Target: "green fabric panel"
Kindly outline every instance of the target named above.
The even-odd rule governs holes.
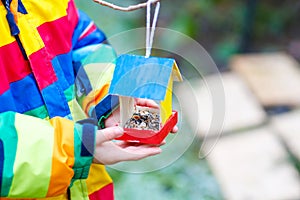
[[[46,107],[44,105],[39,107],[26,112],[24,114],[36,117],[43,119],[47,118],[48,117],[49,117]],[[74,85],[72,85],[64,91],[64,95],[66,96],[67,101],[71,101],[75,96],[74,95],[75,93],[74,89]]]
[[[89,156],[83,157],[82,158],[81,153],[82,135],[82,125],[76,123],[74,127],[74,152],[75,162],[73,168],[74,174],[73,181],[77,179],[82,179],[87,178],[88,173],[90,166],[92,162],[93,157],[87,157]],[[95,130],[96,132],[96,128],[95,126]]]
[[[36,117],[43,119],[47,118],[48,116],[49,118],[48,112],[45,106],[43,106],[45,105],[41,106],[32,110],[25,112],[24,114]],[[74,89],[74,85],[72,85],[64,91],[64,95],[66,96],[67,101],[71,101],[75,96],[74,95],[75,93]]]
[[[82,63],[84,65],[92,63],[114,63],[116,58],[117,57],[115,52],[113,48],[109,45],[103,44],[101,44],[97,50],[96,50],[84,59]]]
[[[14,175],[13,169],[15,160],[17,146],[18,140],[18,136],[14,125],[15,121],[15,113],[13,112],[6,112],[0,114],[0,137],[3,142],[4,148],[4,156],[5,160],[3,168],[3,173],[1,191],[1,196],[8,196]]]
[[[64,94],[68,102],[69,101],[70,101],[75,98],[75,88],[74,84],[72,85],[64,91]]]
[[[15,114],[15,126],[17,131],[18,137],[18,148],[15,159],[14,170],[14,178],[13,180],[8,197],[22,197],[39,198],[44,197],[47,195],[52,169],[52,156],[54,141],[54,129],[48,121],[33,117],[19,114]]]
[[[24,114],[37,117],[43,119],[47,118],[48,117],[49,117],[46,107],[44,105],[42,106],[41,106],[32,110],[25,112]]]
[[[88,196],[88,192],[86,182],[85,180],[77,180],[73,182],[73,184],[70,189],[71,193],[71,199],[78,200],[89,200]]]
[[[75,162],[73,168],[73,171],[74,169],[74,168],[78,168],[78,167],[82,166],[81,163],[80,155],[81,151],[81,146],[82,130],[82,125],[75,123],[74,128],[74,154]],[[74,171],[74,177],[76,172]]]

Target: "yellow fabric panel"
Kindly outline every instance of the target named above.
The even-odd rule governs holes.
[[[10,29],[6,19],[6,10],[3,5],[1,1],[0,2],[0,28],[1,32],[0,43],[0,47],[4,46],[5,45],[9,44],[15,41],[14,37],[12,37],[10,33]]]
[[[20,35],[19,35],[23,45],[26,50],[27,55],[31,55],[34,52],[42,48],[44,45],[36,29],[37,27],[46,22],[53,21],[61,17],[66,16],[68,4],[69,0],[57,0],[54,4],[52,0],[48,0],[36,1],[36,3],[32,3],[29,1],[23,0],[22,2],[27,10],[31,10],[28,14],[24,15],[19,13],[15,16],[18,26],[20,30]],[[6,10],[0,0],[0,28],[1,32],[0,43],[0,47],[11,43],[16,40],[11,36],[9,26],[6,19]],[[15,8],[17,1],[15,0],[12,3],[11,7],[14,14]]]
[[[115,64],[111,63],[92,63],[84,66],[85,71],[89,79],[92,86],[93,90],[102,88],[102,86],[106,84],[111,82],[114,70]]]
[[[111,178],[106,171],[106,170],[104,165],[96,164],[92,164],[90,170],[89,175],[86,181],[87,182],[88,192],[90,194],[91,194],[97,191],[107,185],[113,182]]]
[[[172,114],[172,93],[173,81],[173,77],[171,76],[169,80],[168,87],[166,91],[165,99],[160,103],[161,116],[161,120],[162,124],[166,124],[165,123],[169,118]]]
[[[36,27],[37,27],[46,22],[53,21],[63,16],[66,16],[67,12],[67,9],[69,0],[47,0],[35,1],[35,3],[31,3],[31,1],[25,0],[22,1],[27,10],[30,10],[30,13],[27,14],[31,23]]]
[[[70,108],[71,114],[73,118],[73,119],[75,122],[81,120],[86,119],[87,117],[87,116],[84,112],[81,107],[78,103],[76,99],[74,99],[70,101],[69,100],[68,104]]]
[[[18,26],[20,30],[20,32],[19,36],[23,46],[28,56],[35,52],[39,50],[44,47],[44,44],[35,26],[34,25],[34,20],[36,19],[31,19],[29,15],[19,15],[18,20]]]
[[[23,1],[23,3],[26,9],[31,11],[25,15],[18,13],[17,18],[17,24],[20,30],[19,36],[22,43],[26,52],[28,56],[44,47],[44,44],[37,30],[37,27],[46,22],[53,21],[67,15],[68,0],[62,0],[54,2],[51,0],[36,1],[39,2],[34,4],[29,1]],[[10,30],[8,25],[6,21],[5,15],[6,15],[6,11],[3,5],[1,7],[1,18],[4,18],[4,20],[1,19],[0,30],[7,32],[1,36],[0,41],[0,46],[13,42],[14,38],[10,34]]]

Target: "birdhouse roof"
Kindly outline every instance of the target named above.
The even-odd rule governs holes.
[[[163,58],[155,57],[145,58],[144,56],[130,55],[126,54],[122,55],[117,59],[113,77],[109,91],[110,94],[122,96],[128,96],[138,98],[144,98],[156,100],[164,100],[170,78],[173,77],[173,80],[178,81],[183,81],[177,65],[174,59],[168,58]]]

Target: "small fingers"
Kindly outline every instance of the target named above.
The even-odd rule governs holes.
[[[110,141],[114,139],[123,135],[123,129],[121,127],[117,126],[113,127],[111,127],[100,130],[97,131],[96,139],[96,143],[99,144],[101,144],[105,142]]]
[[[159,107],[157,103],[153,100],[148,99],[136,98],[135,101],[136,105],[150,107],[154,108],[158,108]]]
[[[164,140],[157,146],[162,146],[166,144],[166,140]]]
[[[115,144],[117,145],[122,149],[119,155],[123,157],[125,161],[126,160],[128,161],[131,160],[138,160],[151,156],[159,154],[162,152],[161,148],[157,145],[146,144],[132,143],[124,142],[123,143],[119,143]]]
[[[156,155],[161,153],[162,152],[161,148],[157,147],[150,147],[147,145],[143,145],[139,146],[131,146],[126,149],[127,159],[132,160],[139,160],[147,157]]]
[[[171,129],[171,133],[177,133],[178,131],[178,126],[174,126],[172,130]]]

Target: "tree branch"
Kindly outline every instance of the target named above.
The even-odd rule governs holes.
[[[125,12],[137,10],[138,9],[143,8],[147,6],[147,2],[142,3],[125,7],[118,6],[108,2],[101,0],[92,0],[95,2],[104,6],[106,6],[116,10],[125,11]],[[159,1],[161,0],[154,0],[150,3],[154,3],[153,4],[158,2]]]

